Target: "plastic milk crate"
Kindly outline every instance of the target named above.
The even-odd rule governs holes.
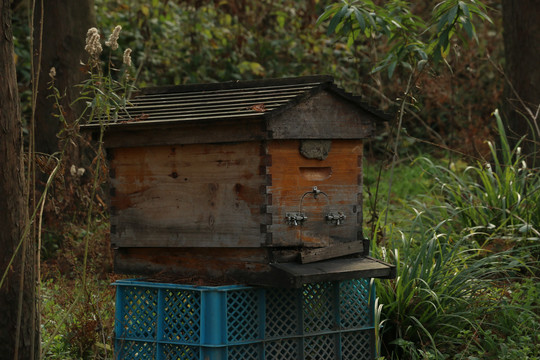
[[[116,359],[199,360],[267,360],[271,359],[282,360],[366,360],[375,358],[374,341],[373,304],[374,294],[369,285],[369,279],[353,280],[307,284],[299,289],[267,288],[236,285],[226,286],[201,286],[155,283],[131,280],[121,280],[114,283],[117,287],[115,338]]]

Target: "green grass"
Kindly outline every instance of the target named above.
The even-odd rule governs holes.
[[[490,166],[479,163],[464,166],[462,161],[456,166],[439,160],[422,157],[410,163],[401,163],[396,167],[391,194],[397,200],[383,201],[388,188],[381,185],[383,197],[380,212],[388,211],[388,222],[379,214],[371,230],[373,255],[397,265],[397,278],[376,281],[378,299],[377,318],[382,326],[380,346],[385,359],[534,359],[540,358],[539,256],[540,246],[538,232],[540,200],[540,177],[538,169],[530,169],[523,165],[525,160],[516,148],[510,148],[498,117],[501,150],[490,144],[493,158]],[[368,169],[367,182],[372,182],[376,175]],[[383,172],[381,179],[388,182],[389,174]]]
[[[93,276],[89,281],[89,286],[85,292],[79,281],[62,276],[58,276],[54,279],[50,279],[42,283],[41,289],[42,343],[42,355],[44,359],[112,359],[115,299],[114,290],[110,284],[112,279],[99,279]]]

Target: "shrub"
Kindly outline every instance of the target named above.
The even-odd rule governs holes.
[[[444,199],[438,215],[452,220],[453,232],[481,232],[483,236],[482,245],[491,239],[496,238],[507,237],[538,242],[540,235],[540,178],[539,169],[529,168],[525,157],[521,153],[519,144],[511,149],[501,120],[496,110],[495,115],[499,132],[499,138],[501,149],[497,149],[492,142],[488,142],[493,161],[468,167],[461,173],[453,169],[434,164],[431,160],[424,158],[418,160],[426,165],[426,170],[440,184],[440,195]]]
[[[414,358],[424,358],[430,354],[436,358],[445,358],[444,354],[450,349],[458,349],[464,341],[457,338],[459,334],[468,329],[477,329],[476,320],[489,305],[479,296],[492,286],[497,279],[503,278],[521,264],[508,253],[499,253],[489,254],[484,250],[471,248],[468,244],[468,237],[454,239],[453,235],[440,232],[444,222],[434,227],[423,223],[423,213],[418,213],[408,233],[402,233],[394,239],[388,241],[385,248],[375,248],[375,256],[397,264],[397,275],[395,279],[378,281],[377,292],[380,301],[383,305],[381,325],[384,325],[382,333],[387,355],[396,354],[399,359]]]
[[[394,279],[377,281],[378,301],[384,305],[378,307],[384,353],[390,358],[405,359],[489,358],[498,359],[535,358],[539,353],[538,334],[540,316],[535,275],[538,271],[539,237],[540,178],[538,169],[529,169],[518,147],[510,148],[500,117],[494,112],[500,135],[500,149],[489,143],[493,159],[490,163],[468,166],[462,171],[452,166],[444,167],[426,158],[419,158],[426,171],[438,184],[428,196],[429,205],[413,199],[409,201],[414,216],[407,230],[397,231],[390,227],[374,229],[373,234],[386,233],[386,237],[379,245],[372,240],[374,256],[396,264],[398,276]]]

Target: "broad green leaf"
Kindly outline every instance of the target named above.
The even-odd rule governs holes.
[[[141,12],[145,17],[149,17],[150,15],[150,10],[148,6],[144,5],[142,6],[141,7]]]
[[[388,77],[391,78],[392,78],[393,74],[397,64],[397,60],[395,60],[389,65],[388,70]]]
[[[412,70],[412,67],[410,63],[405,61],[402,61],[400,64],[406,69],[410,71]]]
[[[438,22],[437,27],[437,32],[440,32],[446,23],[449,15],[449,13],[448,12],[441,16],[441,17]]]
[[[450,26],[451,25],[455,22],[458,12],[458,6],[453,6],[448,13],[448,17],[447,22]]]
[[[320,25],[321,23],[325,21],[337,12],[337,6],[328,6],[323,14],[320,15],[316,22],[316,25]]]
[[[468,6],[464,2],[460,1],[459,0],[458,5],[465,16],[470,19],[471,17]]]
[[[288,16],[285,12],[280,11],[276,13],[277,17],[276,19],[280,28],[284,28],[286,20]]]
[[[334,33],[336,28],[338,25],[343,19],[348,9],[348,4],[345,4],[332,18],[328,27],[327,31],[327,35],[330,35]]]
[[[462,24],[469,38],[471,39],[475,38],[475,36],[472,24],[469,18],[466,18]]]
[[[366,27],[365,19],[364,18],[360,10],[356,9],[355,8],[354,14],[362,32],[364,32]]]
[[[396,28],[401,29],[402,27],[402,25],[393,19],[392,18],[390,22],[396,26]]]
[[[344,18],[344,22],[342,22],[342,26],[338,33],[340,33],[344,35],[348,35],[351,33],[352,23],[348,18]]]
[[[371,24],[373,29],[376,29],[377,27],[375,20],[375,18],[376,14],[372,12],[368,13],[366,13],[366,15],[368,19]]]
[[[481,19],[486,20],[491,23],[493,23],[493,22],[489,16],[485,13],[485,7],[483,4],[474,2],[468,5],[468,10],[472,13],[477,14]]]

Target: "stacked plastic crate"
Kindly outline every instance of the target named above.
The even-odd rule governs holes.
[[[365,360],[374,358],[373,292],[367,279],[307,284],[298,289],[264,288],[233,285],[213,287],[154,283],[130,280],[117,281],[116,340],[116,354],[118,359],[247,360],[277,359],[306,360],[310,359]]]

